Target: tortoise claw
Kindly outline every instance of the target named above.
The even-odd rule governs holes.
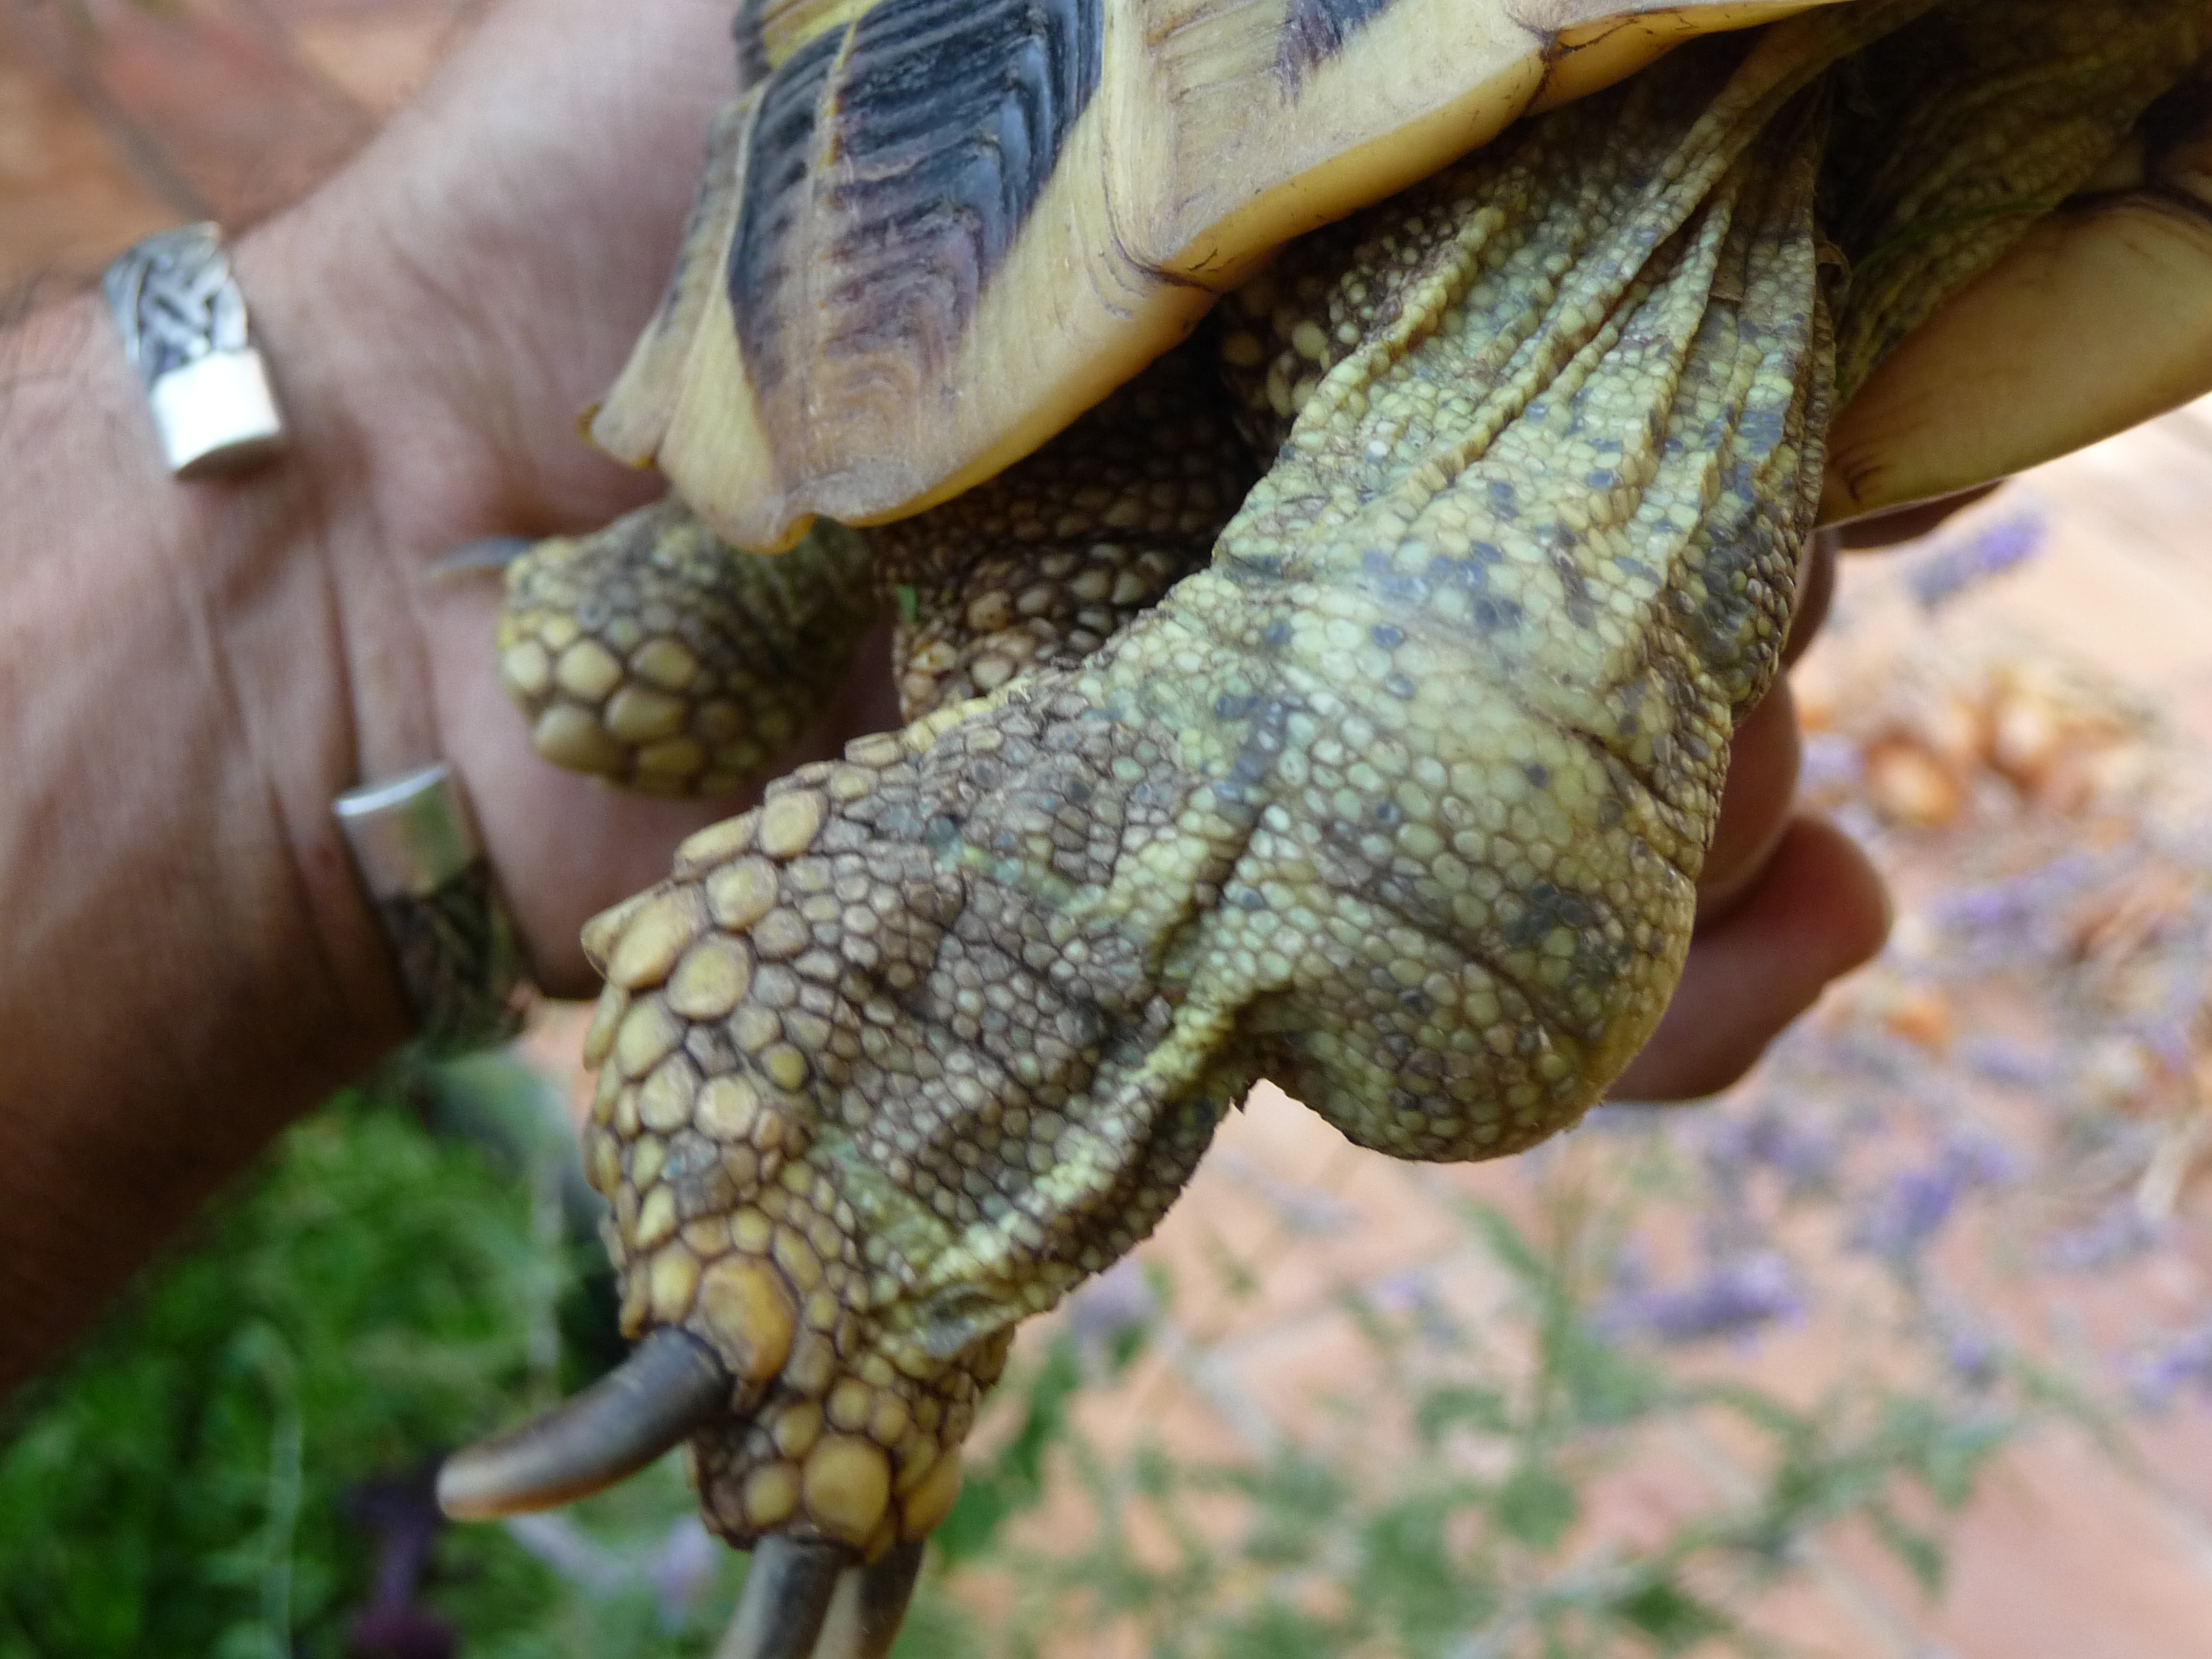
[[[456,576],[483,572],[502,573],[535,543],[532,538],[507,535],[485,537],[462,544],[431,562],[430,568],[434,576]]]
[[[750,1567],[739,1604],[715,1654],[715,1659],[812,1659],[835,1595],[844,1578],[864,1577],[850,1548],[836,1544],[774,1536],[764,1539],[753,1549]]]
[[[732,1382],[723,1364],[698,1340],[677,1328],[662,1328],[647,1336],[617,1369],[561,1407],[504,1436],[456,1452],[445,1462],[437,1478],[437,1499],[447,1515],[459,1520],[483,1519],[552,1507],[604,1489],[648,1464],[726,1411]]]
[[[915,1586],[925,1550],[924,1540],[898,1545],[872,1565],[847,1569],[838,1581],[811,1659],[886,1659],[896,1638]]]

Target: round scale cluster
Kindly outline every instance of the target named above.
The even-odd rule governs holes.
[[[510,565],[498,639],[502,684],[531,722],[533,747],[551,762],[656,794],[712,796],[731,793],[760,774],[807,728],[844,677],[856,640],[875,617],[866,547],[851,532],[825,524],[786,556],[751,556],[727,547],[672,497],[582,538],[556,538],[538,544]]]

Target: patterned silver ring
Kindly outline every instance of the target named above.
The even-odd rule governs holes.
[[[434,1056],[449,1056],[497,1044],[520,1031],[532,996],[527,968],[511,915],[497,889],[458,777],[443,762],[347,792],[332,803],[349,849],[395,955],[404,995],[419,1026],[418,1042]]]
[[[143,240],[114,261],[105,274],[104,289],[130,360],[145,385],[149,408],[172,474],[187,478],[235,471],[267,459],[283,450],[288,435],[264,362],[249,334],[246,302],[230,270],[218,226],[204,222]]]

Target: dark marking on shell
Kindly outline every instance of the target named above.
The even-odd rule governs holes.
[[[818,113],[830,74],[848,31],[836,28],[811,39],[769,77],[761,97],[745,160],[738,219],[727,270],[729,293],[747,372],[757,390],[764,392],[781,381],[792,366],[786,363],[781,324],[791,309],[779,303],[779,289],[793,276],[784,247],[808,205],[814,182]]]
[[[1306,78],[1342,51],[1347,40],[1366,23],[1389,8],[1395,0],[1291,0],[1282,27],[1277,64],[1278,76],[1293,94]]]
[[[687,220],[680,246],[683,252],[671,272],[652,326],[656,330],[666,328],[676,315],[694,271],[696,252],[704,239],[706,225],[723,200],[726,184],[742,149],[749,124],[742,118],[742,106],[734,106],[716,118],[709,132],[701,181]]]
[[[839,228],[828,254],[840,277],[831,301],[844,325],[823,344],[830,353],[881,349],[880,332],[926,340],[925,355],[949,354],[1052,178],[1072,131],[1096,94],[1103,70],[1103,0],[886,0],[858,20],[832,94],[832,204]]]
[[[766,40],[763,15],[768,0],[743,0],[732,21],[732,31],[737,51],[740,87],[751,87],[767,80],[772,70]]]

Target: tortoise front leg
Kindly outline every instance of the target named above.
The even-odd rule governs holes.
[[[589,1051],[603,1069],[586,1160],[613,1205],[626,1327],[712,1352],[727,1410],[689,1418],[710,1522],[777,1561],[837,1565],[846,1596],[890,1586],[957,1492],[959,1448],[1017,1323],[1108,1263],[1152,1227],[1250,1079],[1271,1073],[1362,1144],[1432,1159],[1510,1152],[1575,1120],[1650,1030],[1678,973],[1734,726],[1774,673],[1816,494],[1831,363],[1810,211],[1819,110],[1788,98],[1849,30],[1818,18],[1769,33],[1745,58],[1695,50],[1292,252],[1228,338],[1255,429],[1285,444],[1200,571],[1085,659],[1041,665],[775,786],[762,808],[687,842],[672,880],[596,922],[588,943],[610,979]],[[1004,629],[964,598],[1006,556],[969,500],[940,509],[933,530],[985,550],[932,600],[953,660],[916,682],[917,700],[978,688]],[[766,1576],[758,1620],[795,1632],[830,1619],[830,1573]],[[554,1489],[539,1470],[508,1482],[523,1501]]]
[[[498,637],[502,684],[531,724],[533,745],[546,760],[652,793],[709,797],[732,793],[770,767],[815,722],[848,674],[856,643],[877,616],[866,546],[852,532],[823,522],[787,554],[759,556],[730,548],[672,495],[586,537],[544,539],[510,562]]]

